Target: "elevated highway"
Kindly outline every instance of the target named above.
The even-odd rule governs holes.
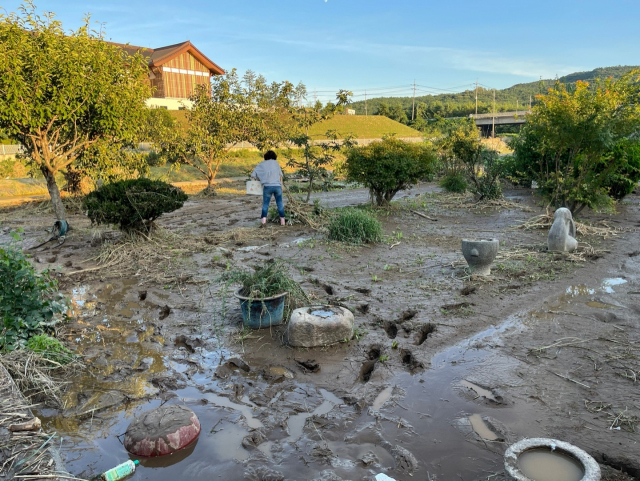
[[[524,124],[526,121],[526,115],[532,112],[528,110],[524,110],[522,111],[501,112],[482,114],[470,114],[468,118],[473,118],[477,127],[480,127],[485,135],[491,134],[494,125],[507,125]]]

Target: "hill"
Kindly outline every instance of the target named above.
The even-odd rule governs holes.
[[[474,89],[456,93],[421,96],[416,98],[416,119],[431,119],[439,117],[464,117],[475,112],[475,97],[476,93]],[[530,102],[535,105],[535,96],[544,92],[555,84],[556,79],[547,79],[538,81],[513,85],[507,88],[495,91],[496,99],[496,108],[497,112],[521,110],[528,108]],[[410,123],[413,97],[377,97],[367,101],[368,111],[384,115],[403,123]],[[572,86],[579,80],[586,81],[592,81],[598,78],[603,79],[609,77],[618,78],[635,68],[640,68],[636,66],[616,66],[595,69],[590,71],[572,73],[557,80]],[[494,91],[483,87],[478,87],[478,113],[488,113],[492,111]],[[365,114],[364,100],[352,103],[351,108],[355,109],[357,114]],[[416,127],[421,128],[418,121]]]
[[[337,115],[329,119],[318,123],[310,128],[309,135],[314,139],[326,139],[326,132],[330,130],[335,130],[342,135],[349,133],[353,134],[360,139],[376,139],[388,134],[394,134],[398,137],[421,137],[422,133],[408,126],[384,116],[346,115]]]

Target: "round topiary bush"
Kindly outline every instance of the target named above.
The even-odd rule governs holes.
[[[93,224],[109,224],[116,225],[125,232],[148,231],[152,228],[152,223],[164,213],[174,211],[182,207],[188,196],[180,189],[162,181],[141,178],[121,181],[104,185],[100,188],[86,196],[83,205]]]
[[[380,222],[373,216],[367,212],[356,209],[345,209],[337,216],[332,219],[329,225],[329,239],[356,244],[375,242],[379,242],[382,237],[382,228]]]

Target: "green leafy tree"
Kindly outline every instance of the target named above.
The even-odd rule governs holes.
[[[381,141],[377,141],[365,146],[352,148],[348,151],[344,167],[347,180],[360,183],[369,188],[371,199],[378,205],[384,205],[389,203],[398,191],[408,188],[413,184],[432,175],[436,164],[436,155],[430,143],[410,143],[391,137],[386,137]]]
[[[337,106],[340,106],[342,109],[344,114],[346,115],[348,106],[351,104],[352,100],[353,92],[343,89],[342,89],[337,92],[336,96]]]
[[[288,129],[286,112],[290,105],[293,87],[289,82],[267,84],[264,78],[248,72],[241,80],[234,69],[225,75],[213,77],[211,88],[199,86],[190,98],[192,106],[187,112],[187,121],[185,129],[160,129],[155,133],[156,141],[164,154],[181,164],[192,166],[204,176],[208,184],[206,191],[214,194],[212,185],[222,163],[229,160],[232,150],[242,142],[247,142],[262,150],[274,146],[287,139]]]
[[[594,208],[610,204],[617,198],[624,195],[640,180],[637,157],[640,126],[640,71],[635,70],[616,80],[610,78],[604,81],[597,81],[592,88],[585,82],[577,82],[574,89],[569,90],[565,85],[559,83],[545,95],[540,96],[519,137],[512,143],[517,166],[527,165],[528,174],[537,182],[544,197],[556,207],[566,206],[576,215],[585,207]],[[629,183],[620,182],[626,178]]]
[[[87,17],[84,25],[76,31],[65,32],[61,23],[50,13],[40,16],[32,3],[27,2],[15,13],[0,15],[0,126],[12,137],[24,145],[32,166],[43,173],[57,218],[65,220],[65,212],[55,174],[74,164],[86,150],[101,142],[134,143],[146,109],[144,101],[151,95],[148,84],[148,67],[142,55],[129,56],[120,48],[104,41],[102,33],[91,31]]]

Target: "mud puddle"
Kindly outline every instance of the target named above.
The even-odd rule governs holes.
[[[580,481],[584,475],[583,469],[578,461],[566,455],[545,449],[535,449],[524,452],[518,459],[518,466],[523,473],[530,478],[541,481]]]

